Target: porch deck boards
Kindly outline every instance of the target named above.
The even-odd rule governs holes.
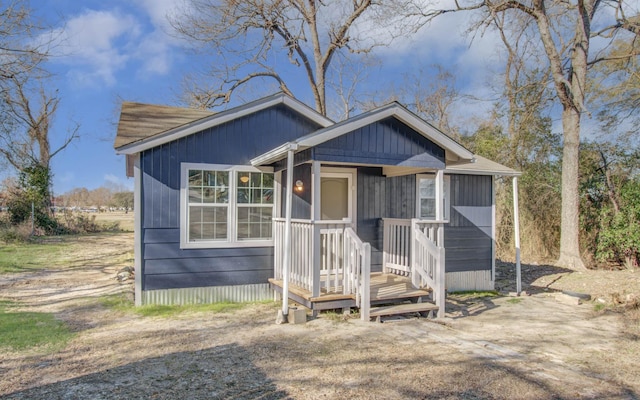
[[[410,278],[393,274],[383,273],[372,273],[370,281],[370,299],[372,304],[390,302],[398,300],[416,299],[430,294],[430,290],[417,289],[413,288]],[[313,297],[311,292],[305,289],[289,284],[290,299],[301,303],[308,308],[318,310],[345,307],[351,307],[355,306],[355,296],[336,293],[329,293],[323,292],[317,297]],[[274,289],[282,294],[283,281],[271,278],[269,282]]]

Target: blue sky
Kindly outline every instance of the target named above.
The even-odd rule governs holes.
[[[169,28],[165,17],[176,1],[170,0],[33,0],[32,5],[37,15],[46,21],[59,35],[61,43],[55,50],[57,55],[50,60],[47,67],[56,74],[54,84],[61,98],[61,103],[52,128],[52,147],[61,142],[74,122],[80,123],[81,138],[53,160],[54,192],[60,194],[77,187],[96,188],[109,183],[123,184],[132,189],[132,181],[125,177],[124,157],[115,155],[113,148],[120,100],[158,104],[177,105],[181,79],[197,65],[204,65],[212,59],[191,54],[179,40],[167,34]],[[490,97],[486,84],[494,74],[500,61],[495,52],[496,37],[489,33],[475,39],[473,46],[469,46],[469,38],[462,35],[468,16],[458,14],[450,17],[443,17],[411,38],[395,42],[393,46],[377,50],[381,65],[370,71],[367,80],[361,83],[369,93],[385,90],[403,74],[434,63],[442,64],[457,75],[463,91],[478,96]],[[481,114],[490,106],[490,102],[482,103],[475,102],[462,108],[466,114]],[[292,87],[297,97],[311,105],[311,98],[305,86]]]

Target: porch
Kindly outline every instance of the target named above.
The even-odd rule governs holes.
[[[348,221],[321,221],[295,219],[290,221],[290,270],[284,271],[286,219],[274,218],[274,233],[275,265],[274,278],[269,280],[271,288],[281,294],[288,293],[288,298],[314,311],[332,309],[358,307],[363,320],[387,315],[419,312],[425,314],[431,314],[435,311],[439,317],[444,316],[445,292],[444,273],[443,221],[428,221],[416,219],[381,219],[384,226],[383,272],[371,272],[371,246],[360,239]]]

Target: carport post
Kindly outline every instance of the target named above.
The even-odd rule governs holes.
[[[293,189],[293,177],[294,151],[290,148],[287,153],[287,165],[286,188],[285,228],[283,264],[283,301],[282,308],[283,322],[287,322],[288,310],[289,278],[289,274],[291,261],[291,219],[292,211]]]
[[[512,180],[513,184],[513,192],[514,214],[514,236],[515,246],[516,268],[516,291],[519,296],[522,290],[521,279],[521,269],[520,252],[519,217],[518,192],[518,181],[517,176],[513,176]]]

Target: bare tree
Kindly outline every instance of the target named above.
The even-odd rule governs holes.
[[[326,92],[329,68],[338,52],[344,50],[356,53],[367,53],[377,46],[387,45],[396,36],[408,33],[414,28],[412,19],[404,19],[396,12],[406,4],[410,4],[412,0],[377,1],[373,0],[341,0],[327,1],[305,0],[189,0],[185,9],[178,15],[171,18],[171,22],[179,36],[214,50],[216,55],[209,72],[214,81],[208,86],[193,83],[186,87],[192,105],[208,108],[230,101],[231,96],[241,87],[251,82],[268,80],[275,83],[283,92],[291,95],[296,72],[302,69],[315,103],[316,110],[326,116],[327,112]],[[285,54],[294,69],[287,69],[278,62]]]
[[[50,136],[50,130],[53,117],[57,110],[60,100],[56,93],[52,95],[48,93],[41,82],[29,82],[29,77],[22,76],[9,78],[4,82],[2,95],[0,101],[4,109],[3,122],[3,129],[0,129],[0,153],[15,169],[19,171],[30,165],[37,164],[49,170],[52,158],[66,148],[78,135],[78,125],[73,126],[68,135],[61,145],[55,149],[51,149]],[[31,88],[30,83],[36,86]]]
[[[28,4],[25,0],[5,0],[0,3],[0,80],[19,77],[21,75],[32,73],[48,55],[48,44],[33,39],[42,31],[42,27],[33,21]]]
[[[549,66],[556,99],[562,109],[563,148],[562,165],[562,199],[560,253],[557,263],[568,268],[583,269],[584,265],[580,256],[579,237],[579,194],[578,189],[579,149],[582,114],[588,111],[585,102],[588,69],[590,65],[607,59],[598,55],[590,57],[590,46],[593,38],[613,39],[623,37],[631,38],[640,34],[640,22],[637,11],[622,0],[603,1],[599,0],[580,0],[574,1],[552,0],[470,0],[465,2],[457,2],[455,7],[447,9],[423,9],[420,14],[428,21],[446,13],[461,11],[481,11],[483,16],[478,26],[495,26],[505,33],[505,24],[494,24],[497,18],[503,17],[510,22],[509,30],[513,32],[526,30],[535,36],[524,37],[528,40],[534,37],[541,43]],[[636,57],[636,53],[628,53],[625,57]]]

